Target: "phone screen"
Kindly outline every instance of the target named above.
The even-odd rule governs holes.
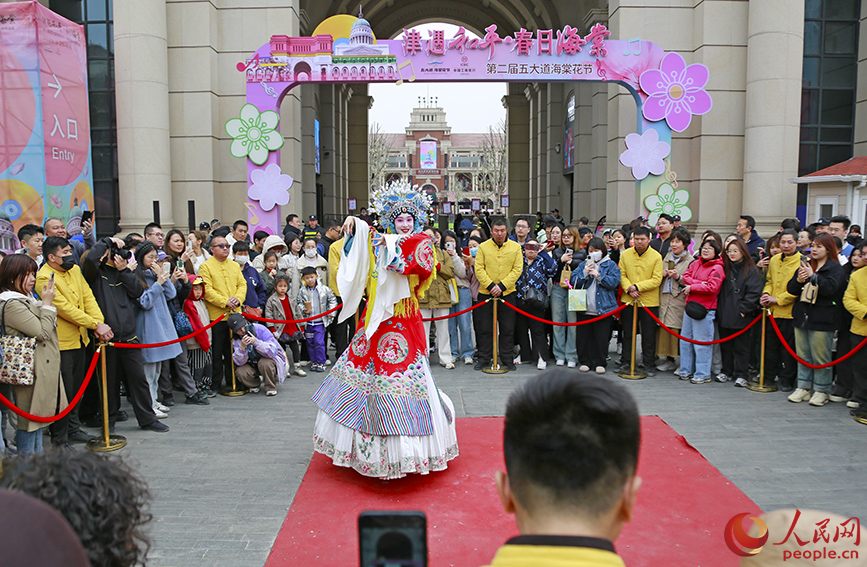
[[[172,270],[171,265],[169,262],[164,262],[162,266],[163,270],[163,272],[166,272],[171,273]]]
[[[365,511],[360,514],[358,522],[360,558],[360,567],[370,567],[388,565],[410,565],[414,567],[428,567],[426,520],[424,513],[417,511]]]
[[[81,218],[81,222],[82,224],[91,220],[93,215],[93,211],[84,211],[82,214]]]

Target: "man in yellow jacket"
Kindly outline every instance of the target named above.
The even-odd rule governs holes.
[[[213,237],[210,245],[211,257],[200,266],[198,274],[204,282],[204,298],[211,322],[217,320],[221,315],[241,312],[241,306],[246,296],[247,285],[239,264],[229,259],[230,245],[225,237]],[[212,327],[212,359],[213,369],[211,390],[218,391],[225,375],[227,384],[231,381],[232,370],[231,349],[231,336],[227,321],[225,319]]]
[[[333,321],[329,328],[333,338],[335,347],[335,360],[341,356],[348,346],[351,339],[354,335],[356,330],[355,317],[351,317],[340,323],[337,322],[340,309],[335,314]],[[328,249],[328,254],[329,274],[334,274],[329,279],[328,286],[334,293],[338,300],[338,304],[342,306],[342,299],[337,284],[337,275],[343,250],[345,239],[341,237],[330,245]]]
[[[797,298],[786,291],[787,285],[801,265],[802,256],[797,247],[797,233],[792,229],[786,229],[781,233],[780,246],[782,253],[775,256],[770,260],[766,282],[760,302],[763,307],[769,308],[781,332],[788,344],[794,348],[795,342],[794,323],[792,315],[792,309]],[[765,384],[772,384],[775,376],[779,378],[781,392],[788,392],[794,390],[797,374],[797,363],[781,343],[776,333],[772,332],[767,335],[766,343]]]
[[[621,255],[619,265],[621,273],[622,300],[629,305],[638,300],[658,317],[659,313],[659,288],[662,282],[662,256],[650,246],[652,233],[648,227],[637,227],[633,233],[634,246],[625,250]],[[652,377],[656,375],[656,344],[657,324],[643,308],[639,306],[636,331],[641,334],[642,360],[647,376]],[[621,362],[618,371],[629,369],[631,365],[632,349],[632,321],[635,308],[629,307],[620,312],[624,336],[623,341]]]
[[[854,347],[861,343],[867,336],[867,270],[861,268],[852,272],[849,283],[844,295],[843,302],[844,306],[853,316],[850,331],[850,344]],[[853,373],[853,395],[847,406],[851,408],[850,413],[858,423],[867,425],[867,348],[862,348],[850,359]],[[862,246],[861,250],[863,258],[863,252],[867,247]]]
[[[505,220],[495,219],[491,226],[492,237],[480,245],[476,254],[475,265],[475,274],[480,284],[478,300],[483,301],[492,296],[514,305],[516,296],[515,285],[523,270],[524,262],[521,244],[507,238],[508,232]],[[499,358],[498,362],[509,370],[515,370],[514,360],[514,345],[515,311],[508,307],[498,308],[499,338],[498,342]],[[493,356],[493,302],[489,302],[478,308],[480,321],[491,322],[477,328],[479,358],[475,366],[477,371],[491,364]]]
[[[44,241],[42,250],[46,262],[38,272],[34,288],[39,294],[53,276],[56,293],[54,303],[57,310],[57,330],[61,354],[60,371],[67,399],[71,401],[78,392],[85,378],[87,366],[86,348],[90,341],[88,330],[92,330],[99,341],[109,341],[113,336],[111,328],[105,324],[103,315],[89,286],[75,262],[71,245],[67,239],[59,236],[51,236]],[[71,442],[86,442],[95,438],[80,429],[79,406],[75,406],[65,417],[51,424],[49,428],[54,445],[66,445]]]

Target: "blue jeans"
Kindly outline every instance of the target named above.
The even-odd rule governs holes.
[[[43,432],[41,428],[36,430],[28,432],[29,431],[15,430],[15,436],[18,454],[21,457],[43,453]]]
[[[564,360],[577,363],[578,359],[576,340],[576,327],[553,326],[553,352],[556,360]],[[560,323],[577,321],[577,312],[568,311],[568,289],[562,288],[558,283],[552,287],[551,298],[552,321]]]
[[[795,327],[795,350],[799,357],[810,364],[825,364],[831,361],[832,346],[834,333],[821,331],[807,330]],[[798,363],[797,376],[797,387],[808,390],[830,394],[831,390],[833,371],[831,367],[820,369],[813,369]]]
[[[681,367],[680,374],[692,374],[697,378],[710,378],[713,355],[713,345],[695,345],[680,339]],[[699,320],[694,320],[685,313],[683,319],[681,335],[694,340],[703,341],[714,341],[714,328],[715,310],[708,310],[706,318]]]
[[[470,312],[448,319],[448,326],[449,332],[451,353],[454,360],[469,358],[473,357],[472,328],[472,314]],[[458,287],[458,294],[459,302],[451,307],[449,313],[453,314],[468,308],[472,305],[472,298],[470,289]],[[460,334],[458,337],[458,330]]]

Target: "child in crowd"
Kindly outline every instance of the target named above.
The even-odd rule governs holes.
[[[186,340],[190,370],[198,390],[209,397],[213,397],[217,394],[211,390],[212,361],[210,348],[212,338],[211,329],[199,333],[194,337]],[[191,293],[184,303],[184,312],[189,318],[193,331],[197,332],[208,325],[210,320],[204,300],[204,280],[194,274],[187,274],[192,286]]]
[[[279,269],[278,264],[278,255],[272,249],[264,253],[264,269],[259,271],[262,280],[266,289],[266,294],[269,298],[275,291],[275,284],[278,277],[285,277],[288,283],[288,278],[285,272]]]
[[[288,295],[289,289],[289,281],[284,273],[276,270],[276,254],[270,251],[266,254],[274,254],[273,258],[265,258],[266,269],[272,259],[274,268],[277,273],[273,278],[274,293],[269,296],[265,307],[264,318],[278,320],[289,320],[295,318],[291,305],[291,300]],[[294,364],[293,368],[296,375],[303,377],[307,374],[301,367],[301,346],[300,341],[305,336],[295,323],[283,324],[275,324],[269,323],[268,328],[283,347],[291,350]],[[266,275],[263,271],[263,280]]]
[[[303,285],[297,294],[296,303],[299,311],[306,317],[325,312],[337,306],[337,300],[330,288],[318,282],[317,269],[309,265],[301,271]],[[311,360],[310,369],[316,372],[321,372],[325,370],[326,354],[325,329],[334,317],[330,314],[306,323],[306,335],[308,351]]]

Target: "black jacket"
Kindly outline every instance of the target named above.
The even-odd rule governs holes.
[[[136,342],[136,311],[139,297],[144,293],[144,286],[129,268],[120,271],[100,260],[107,248],[106,244],[101,240],[96,242],[88,253],[82,260],[81,271],[91,287],[105,320],[114,333],[114,340],[118,342]]]
[[[759,312],[759,302],[763,289],[763,283],[761,274],[757,268],[750,269],[746,278],[744,276],[743,261],[731,264],[718,296],[718,305],[716,313],[716,319],[720,327],[731,329],[742,329],[752,321]]]
[[[831,332],[837,329],[838,307],[840,290],[845,286],[845,274],[843,269],[837,262],[827,261],[810,280],[819,286],[815,305],[800,301],[800,296],[805,283],[797,282],[798,272],[794,274],[787,286],[787,291],[796,297],[792,313],[795,326],[807,330]]]
[[[564,265],[560,258],[564,255],[565,251],[562,247],[559,246],[554,248],[551,254],[556,263],[557,267],[554,277],[552,278],[555,285],[559,285]],[[571,264],[570,262],[570,267],[572,271],[576,270],[580,264],[586,257],[586,253],[583,249],[581,250],[573,251],[573,256]],[[583,257],[582,256],[581,252],[584,252]]]

